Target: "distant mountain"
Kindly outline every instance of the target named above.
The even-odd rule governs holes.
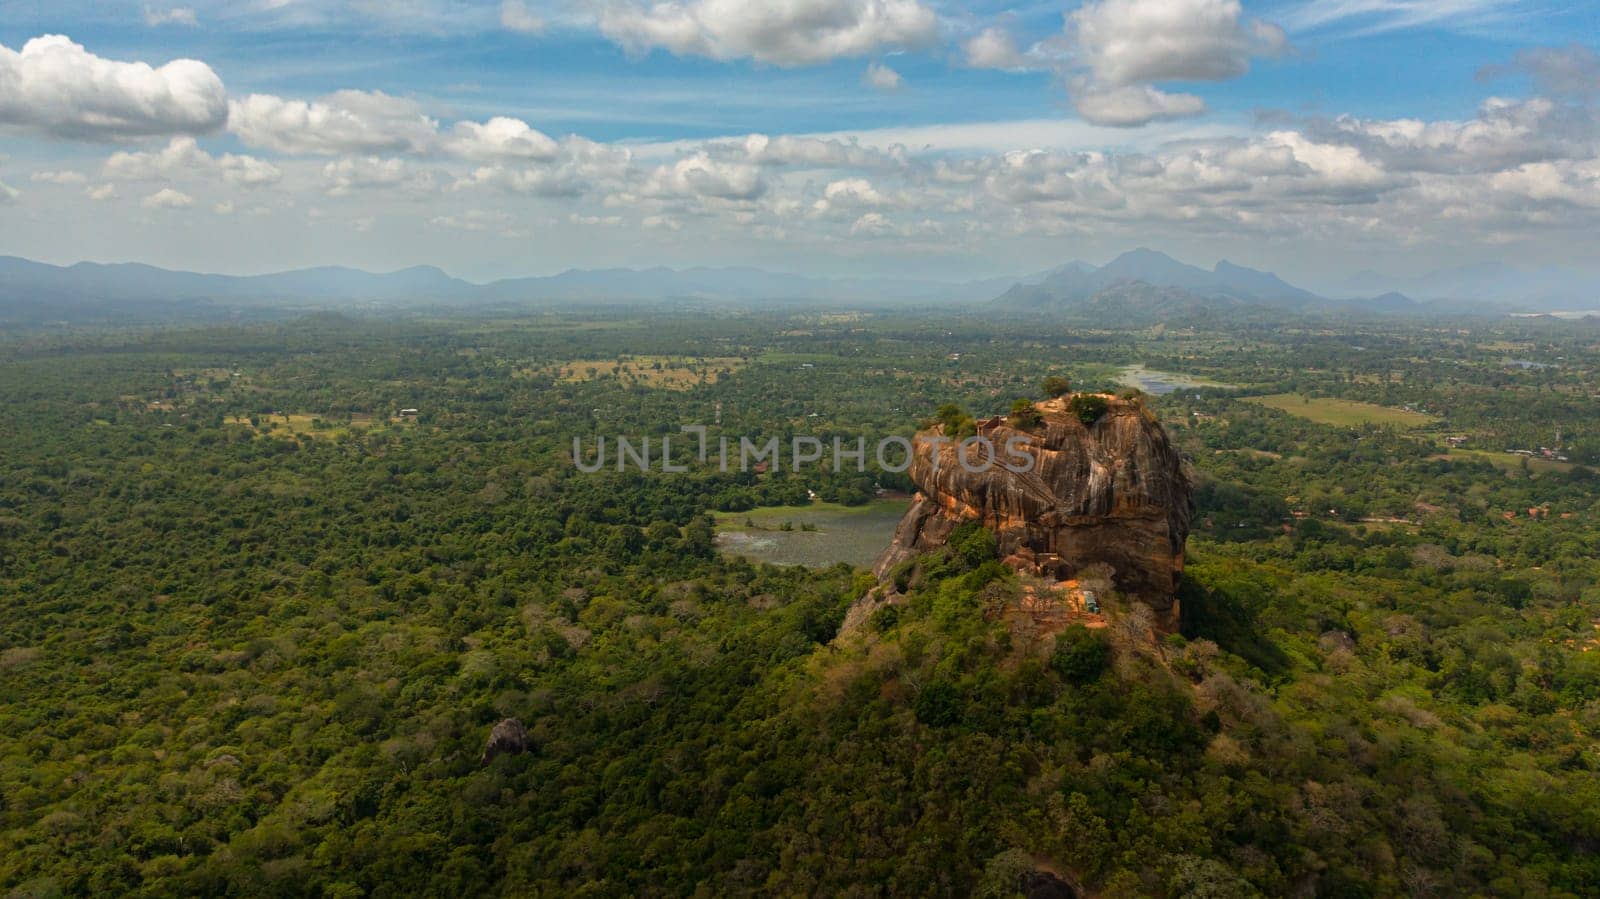
[[[1407,314],[1419,312],[1424,307],[1415,300],[1401,293],[1392,291],[1371,298],[1347,300],[1341,304],[1344,308],[1353,312],[1365,312],[1383,315]]]
[[[1498,262],[1487,262],[1435,271],[1420,276],[1395,277],[1364,270],[1333,286],[1329,291],[1339,297],[1362,297],[1385,291],[1400,291],[1419,300],[1444,301],[1536,311],[1600,308],[1600,273],[1557,267],[1527,269]]]
[[[1163,253],[1143,248],[1125,253],[1100,268],[1075,264],[1058,269],[1036,284],[1016,284],[995,302],[1019,309],[1067,309],[1092,307],[1107,291],[1135,284],[1156,290],[1133,290],[1131,294],[1170,306],[1178,298],[1170,291],[1182,291],[1191,298],[1183,303],[1194,308],[1251,304],[1284,309],[1300,309],[1322,300],[1315,293],[1293,286],[1273,274],[1221,261],[1211,271],[1183,263]],[[1128,300],[1130,291],[1122,291],[1120,297]]]
[[[730,268],[570,270],[553,276],[502,280],[488,284],[473,284],[426,265],[383,274],[342,267],[321,267],[255,276],[238,276],[172,271],[141,264],[82,263],[61,267],[14,257],[0,257],[0,323],[153,321],[196,316],[212,318],[247,312],[367,304],[426,306],[512,305],[683,300],[721,302],[795,302],[869,304],[977,302],[1017,282],[1011,277],[956,283],[911,279],[831,278],[781,273],[752,268]],[[1024,281],[1032,284],[1067,268],[1027,276]]]

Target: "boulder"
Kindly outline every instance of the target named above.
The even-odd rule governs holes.
[[[533,739],[521,722],[514,718],[507,718],[498,723],[491,731],[482,755],[481,764],[486,765],[499,755],[518,755],[531,751],[534,747]]]

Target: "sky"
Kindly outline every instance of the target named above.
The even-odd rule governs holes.
[[[745,265],[812,273],[963,279],[1022,273],[1148,245],[1201,265],[1225,258],[1321,285],[1365,269],[1398,276],[1495,260],[1525,266],[1594,267],[1600,219],[1600,0],[1278,0],[1091,0],[1081,3],[902,0],[9,0],[0,6],[0,253],[54,262],[135,261],[192,270],[247,274],[331,263],[384,271],[424,263],[476,280],[602,267]]]

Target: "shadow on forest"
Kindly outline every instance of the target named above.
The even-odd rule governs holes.
[[[1224,586],[1205,585],[1186,573],[1180,583],[1178,593],[1180,604],[1180,630],[1187,639],[1210,639],[1224,650],[1242,658],[1259,669],[1270,678],[1277,679],[1287,675],[1291,663],[1287,654],[1266,636],[1260,624],[1257,603],[1247,596],[1238,594]]]

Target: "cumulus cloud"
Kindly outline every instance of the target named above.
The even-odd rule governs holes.
[[[164,188],[159,191],[144,198],[140,203],[145,209],[175,210],[189,208],[195,203],[192,197],[180,191],[170,188]]]
[[[86,189],[85,194],[89,199],[98,202],[108,201],[117,197],[116,185],[109,183],[103,183],[98,185],[92,186]]]
[[[1562,105],[1542,96],[1523,100],[1491,98],[1483,103],[1474,119],[1425,121],[1413,119],[1380,120],[1347,116],[1309,122],[1305,130],[1319,139],[1353,146],[1392,169],[1409,171],[1478,172],[1499,170],[1533,162],[1592,156],[1600,146],[1600,118],[1592,108]]]
[[[1068,18],[1068,31],[1082,72],[1070,81],[1078,112],[1092,123],[1123,127],[1201,113],[1205,104],[1193,95],[1164,93],[1151,85],[1169,81],[1219,81],[1244,75],[1253,57],[1282,54],[1288,47],[1287,37],[1279,26],[1244,18],[1239,0],[1099,0],[1080,7]]]
[[[720,161],[702,152],[659,167],[650,177],[645,188],[646,195],[656,197],[707,198],[726,200],[750,200],[761,196],[768,187],[758,168],[744,164]]]
[[[813,204],[812,211],[817,214],[824,214],[886,206],[894,202],[878,190],[869,179],[861,178],[849,178],[830,182],[823,190],[822,197]]]
[[[1190,117],[1203,113],[1206,108],[1204,101],[1196,95],[1184,93],[1168,93],[1147,85],[1134,85],[1106,88],[1086,79],[1077,81],[1073,92],[1075,107],[1084,118],[1096,124],[1115,127],[1135,127],[1156,121]]]
[[[1033,67],[1030,61],[1018,47],[1013,36],[1002,27],[991,26],[962,43],[965,64],[972,68],[995,69],[1020,71]]]
[[[465,121],[456,123],[444,148],[452,154],[475,162],[518,160],[553,160],[560,155],[560,146],[557,141],[531,127],[523,121],[507,117],[495,117],[484,123]]]
[[[0,205],[9,205],[14,203],[21,197],[21,192],[0,180]]]
[[[553,156],[494,153],[483,157],[500,160],[493,164],[482,166],[452,185],[452,190],[463,190],[475,187],[490,187],[517,194],[548,197],[576,197],[590,192],[620,188],[633,173],[632,154],[627,148],[604,144],[577,137],[568,137],[556,143]],[[501,148],[501,141],[489,141],[489,148]],[[518,140],[512,146],[523,147],[525,142]]]
[[[864,74],[863,79],[864,83],[876,89],[887,92],[898,91],[903,85],[903,78],[898,72],[884,64],[876,63],[871,63]]]
[[[737,142],[714,142],[706,150],[719,158],[729,158],[764,166],[791,166],[801,168],[833,168],[888,169],[901,168],[906,164],[907,152],[903,146],[895,146],[886,150],[861,146],[856,143],[837,139],[787,135],[771,136],[763,134],[752,134]]]
[[[344,197],[356,191],[378,189],[401,189],[415,195],[430,193],[436,188],[436,180],[432,172],[418,169],[405,159],[368,156],[342,159],[325,164],[322,172],[327,194],[332,197]]]
[[[158,151],[124,151],[113,154],[102,167],[102,177],[117,181],[171,180],[217,175],[230,184],[242,187],[261,187],[277,183],[282,177],[282,171],[274,164],[248,155],[226,154],[215,158],[197,145],[195,138],[179,137],[171,140],[166,147]]]
[[[532,13],[523,0],[503,0],[500,6],[500,24],[504,29],[525,34],[537,34],[545,31],[546,23],[542,18]]]
[[[143,62],[119,62],[98,57],[64,36],[49,35],[31,39],[17,52],[0,44],[0,126],[60,138],[100,141],[115,141],[162,135],[208,133],[221,127],[228,118],[227,96],[222,81],[208,65],[195,60],[179,59],[155,68]]]
[[[378,92],[342,90],[316,101],[289,100],[271,95],[254,94],[229,104],[228,129],[247,145],[295,155],[329,155],[393,153],[421,154],[432,148],[437,138],[438,123],[425,115],[414,101]]]
[[[661,47],[677,55],[691,55],[723,60],[746,58],[782,66],[817,64],[844,57],[865,56],[885,47],[915,47],[931,43],[938,31],[938,15],[918,0],[788,0],[778,3],[756,0],[601,0],[597,24],[603,34],[634,53]]]

